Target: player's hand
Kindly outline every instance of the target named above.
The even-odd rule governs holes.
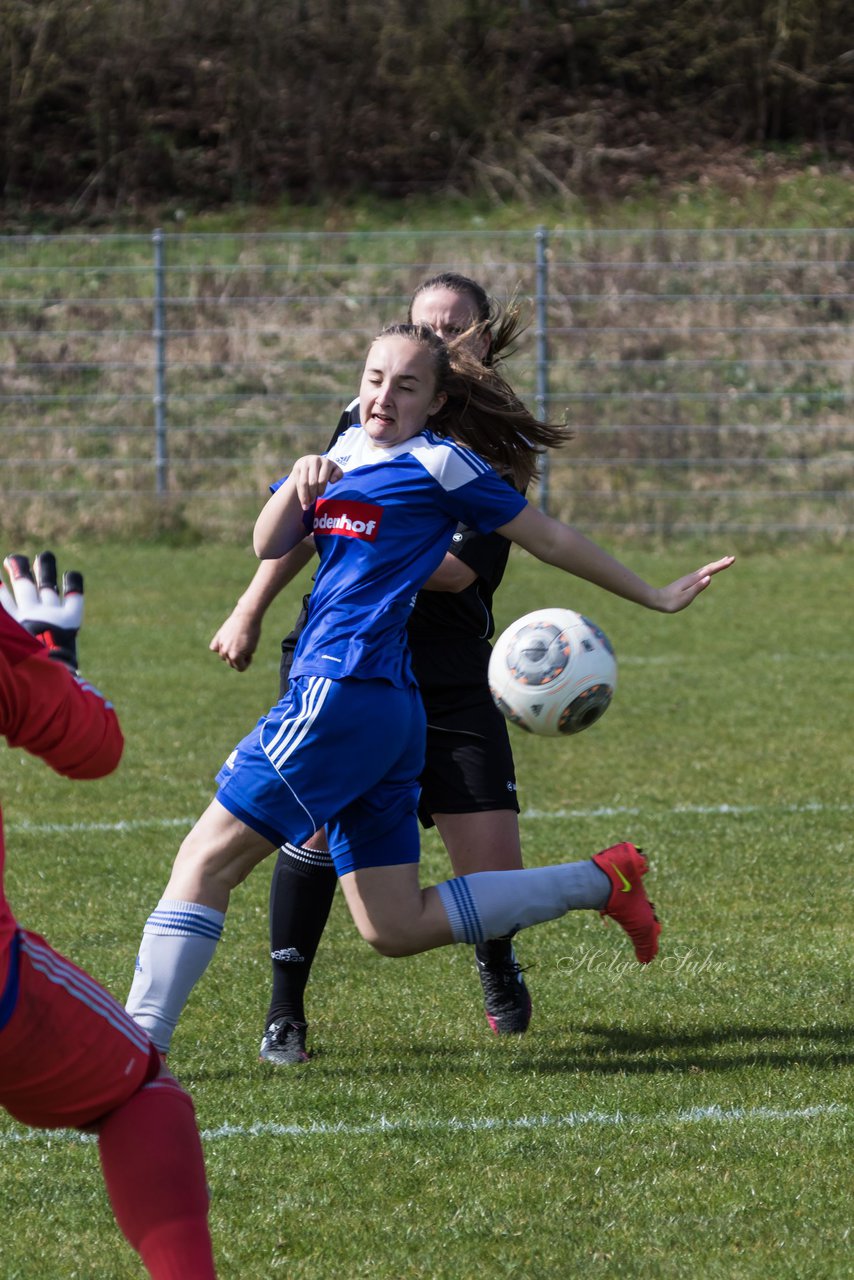
[[[686,575],[658,591],[658,607],[662,612],[675,613],[687,607],[710,583],[713,576],[730,567],[734,562],[734,556],[726,556]]]
[[[210,651],[219,654],[224,662],[237,671],[245,671],[249,666],[260,639],[261,623],[236,609],[223,623],[214,635],[209,644]]]
[[[61,661],[73,671],[77,670],[77,635],[83,619],[83,576],[77,571],[65,571],[61,597],[58,589],[56,561],[53,553],[45,551],[36,557],[34,578],[27,556],[10,553],[3,562],[10,581],[10,590],[0,581],[0,604],[27,630],[43,643],[52,657]]]
[[[315,500],[325,492],[326,487],[340,479],[344,474],[339,465],[326,455],[307,455],[297,460],[291,471],[290,476],[295,486],[298,497],[303,510],[309,510]]]

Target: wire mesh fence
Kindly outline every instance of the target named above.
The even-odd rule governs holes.
[[[851,528],[852,446],[854,442],[852,230],[579,231],[535,229],[514,232],[190,234],[0,237],[0,430],[3,439],[2,526],[7,534],[184,530],[195,535],[245,537],[270,481],[285,473],[295,456],[324,447],[342,405],[354,397],[367,344],[381,326],[404,315],[412,289],[427,276],[450,269],[475,277],[499,300],[518,292],[530,301],[530,325],[506,371],[518,392],[545,417],[571,422],[573,444],[549,458],[538,498],[549,510],[593,530],[664,535],[716,530],[777,536],[845,535]]]

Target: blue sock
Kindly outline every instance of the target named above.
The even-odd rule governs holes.
[[[610,896],[611,886],[608,876],[591,860],[522,870],[475,873],[440,883],[436,886],[447,914],[455,942],[477,943],[487,939],[512,935],[522,928],[556,918],[573,909],[603,910]]]

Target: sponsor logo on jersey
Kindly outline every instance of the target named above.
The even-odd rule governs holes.
[[[343,499],[331,500],[317,502],[313,525],[313,533],[345,536],[373,542],[377,536],[382,515],[382,508],[374,504]]]

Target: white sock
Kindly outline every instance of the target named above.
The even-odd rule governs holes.
[[[205,971],[212,958],[223,929],[225,914],[197,903],[162,899],[146,922],[136,962],[135,974],[126,1006],[128,1013],[147,1030],[157,1048],[164,1054],[168,1051],[177,1021],[195,985]]]
[[[611,885],[608,876],[592,860],[521,870],[475,873],[440,883],[437,887],[456,942],[478,943],[491,938],[511,936],[523,927],[557,918],[574,909],[603,909],[609,900]]]

